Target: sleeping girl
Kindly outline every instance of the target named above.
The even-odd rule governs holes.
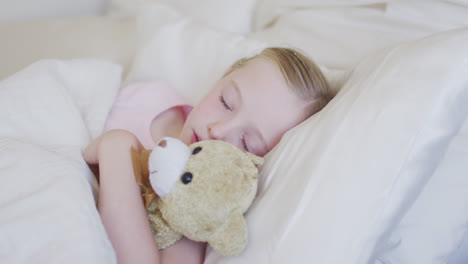
[[[98,210],[115,251],[119,263],[203,263],[206,244],[183,239],[168,248],[159,251],[153,238],[150,226],[134,175],[130,147],[151,149],[160,138],[166,136],[177,137],[187,144],[203,140],[215,139],[228,142],[243,150],[262,156],[269,152],[280,140],[284,133],[319,111],[333,98],[334,94],[320,70],[309,58],[295,50],[287,48],[267,48],[257,55],[239,60],[231,66],[210,92],[194,107],[186,105],[168,86],[161,82],[135,83],[121,90],[106,121],[105,132],[88,146],[83,153],[86,162],[91,165],[99,165],[100,185],[99,189]]]

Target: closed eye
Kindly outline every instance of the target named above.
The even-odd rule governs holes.
[[[242,142],[244,149],[245,150],[249,152],[250,152],[250,151],[248,147],[244,136],[242,136]]]
[[[223,96],[221,95],[220,94],[219,99],[220,101],[227,110],[232,111],[232,110],[226,102]]]

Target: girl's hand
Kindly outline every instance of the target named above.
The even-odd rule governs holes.
[[[99,157],[107,154],[112,151],[127,151],[132,147],[139,151],[142,147],[141,143],[138,140],[135,135],[130,132],[125,130],[115,129],[106,132],[94,140],[85,148],[83,152],[83,156],[86,162],[90,165],[97,165],[99,162]]]
[[[98,182],[100,181],[99,164],[99,157],[106,156],[113,151],[127,151],[132,147],[138,150],[143,147],[138,140],[135,135],[128,131],[116,129],[117,130],[111,130],[106,132],[94,140],[84,149],[82,154],[84,159],[93,173],[96,175]]]

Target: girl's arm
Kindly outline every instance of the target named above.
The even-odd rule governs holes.
[[[86,161],[90,164],[99,164],[100,183],[98,201],[98,208],[101,218],[117,255],[118,263],[161,263],[159,254],[150,227],[141,197],[139,187],[135,180],[130,148],[140,149],[141,145],[134,135],[124,130],[111,130],[92,142],[86,149],[83,154]]]
[[[99,164],[100,183],[98,208],[104,225],[117,255],[118,263],[203,263],[206,244],[194,242],[184,238],[165,250],[159,251],[154,240],[141,197],[139,187],[135,180],[130,150],[132,146],[137,150],[143,148],[133,134],[124,130],[112,130],[104,134],[89,145],[83,153],[86,162],[91,165]]]

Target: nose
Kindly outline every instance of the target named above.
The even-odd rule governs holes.
[[[223,140],[223,139],[225,136],[225,129],[224,129],[222,124],[218,121],[219,122],[214,122],[208,125],[208,132],[210,139],[219,140]]]
[[[222,120],[214,122],[208,125],[208,132],[210,139],[226,141],[229,142],[233,142],[233,134],[235,133],[235,129],[234,125],[233,120],[229,119],[227,120]]]

